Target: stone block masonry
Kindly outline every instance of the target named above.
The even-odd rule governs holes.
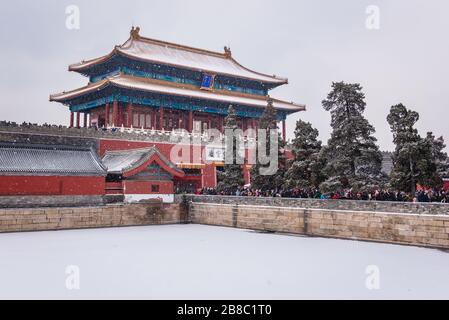
[[[192,202],[190,208],[191,222],[199,224],[234,227],[263,231],[288,233],[304,235],[382,242],[396,244],[402,244],[449,249],[449,215],[421,215],[405,213],[376,212],[329,209],[315,209],[284,207],[204,203]]]
[[[134,226],[151,225],[176,224],[184,222],[182,214],[178,204],[166,205],[162,206],[158,204],[128,204],[126,205],[114,205],[90,207],[43,208],[15,209],[0,209],[0,233],[5,232],[36,231],[93,228]]]
[[[405,213],[439,215],[449,215],[449,204],[437,203],[419,203],[397,202],[360,201],[344,200],[331,200],[309,199],[287,198],[264,198],[250,197],[216,196],[192,196],[187,196],[189,201],[205,203],[226,204],[258,206],[268,206],[289,207],[317,209],[340,210],[377,212]]]
[[[380,204],[374,202],[328,201],[306,201],[290,199],[260,199],[227,197],[177,196],[174,204],[164,205],[157,203],[125,204],[115,204],[98,206],[68,207],[23,208],[0,209],[0,232],[13,232],[92,228],[192,223],[292,234],[390,243],[449,249],[449,214],[447,214],[447,205],[439,204],[426,205],[420,204],[398,204],[388,207],[389,202],[381,204],[390,211],[373,210],[369,212],[368,208],[377,208]],[[292,206],[296,201],[307,206]],[[397,208],[400,212],[394,212]],[[431,214],[421,212],[433,212]]]

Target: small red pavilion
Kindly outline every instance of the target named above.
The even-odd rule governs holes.
[[[173,179],[176,177],[183,177],[185,173],[161,154],[159,150],[155,147],[121,151],[107,151],[103,158],[103,162],[108,171],[106,187],[106,193],[111,194],[124,194],[126,202],[137,202],[150,199],[159,199],[166,203],[172,203],[174,200],[174,183]]]

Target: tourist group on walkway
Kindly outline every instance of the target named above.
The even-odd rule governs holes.
[[[337,200],[352,200],[375,201],[413,202],[420,203],[432,202],[445,203],[449,203],[449,191],[442,190],[419,190],[413,195],[403,192],[399,192],[388,190],[378,190],[371,192],[354,192],[351,190],[344,190],[332,193],[323,193],[316,189],[299,189],[299,188],[284,190],[271,190],[267,191],[255,190],[245,187],[237,189],[235,192],[219,192],[213,188],[203,188],[197,193],[200,195],[217,195],[230,196],[253,197],[275,197],[292,198],[315,199],[319,199],[324,200],[328,199]]]

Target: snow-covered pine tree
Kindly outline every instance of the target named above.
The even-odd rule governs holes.
[[[443,137],[436,138],[432,132],[428,132],[427,137],[428,141],[432,144],[432,158],[434,159],[437,173],[440,178],[449,177],[449,161],[447,153],[443,151],[446,147],[446,145]]]
[[[441,188],[443,185],[443,178],[448,176],[448,172],[449,166],[447,153],[443,152],[446,146],[443,137],[436,138],[432,132],[428,132],[425,141],[428,147],[428,151],[431,155],[429,159],[428,170],[426,174],[426,181],[423,181],[423,183],[426,187],[437,188]]]
[[[227,194],[235,194],[238,188],[244,186],[244,178],[243,174],[242,165],[237,163],[236,159],[238,150],[237,147],[237,139],[234,135],[233,148],[232,163],[225,163],[224,170],[219,183],[217,187],[217,192],[223,192]],[[225,120],[224,126],[226,130],[230,130],[235,131],[238,127],[236,114],[235,110],[231,104],[228,110],[228,114]],[[226,143],[230,143],[228,140]]]
[[[288,169],[285,175],[285,188],[318,188],[321,182],[325,180],[322,170],[324,165],[320,153],[322,146],[322,142],[318,140],[319,133],[317,129],[313,128],[311,124],[302,120],[297,120],[295,131],[294,133],[295,137],[292,141],[291,147],[294,158],[288,165]]]
[[[366,106],[364,93],[360,84],[349,84],[342,82],[332,83],[332,90],[322,103],[325,110],[330,111],[331,115],[331,126],[333,130],[327,146],[322,153],[327,163],[323,172],[329,177],[320,186],[323,192],[333,192],[345,188],[351,188],[355,191],[369,191],[383,186],[386,178],[382,171],[382,156],[376,143],[377,139],[373,136],[375,129],[363,116]]]
[[[256,163],[251,170],[251,184],[252,188],[264,191],[271,190],[280,190],[284,184],[284,176],[286,169],[286,159],[284,150],[285,144],[279,133],[278,136],[278,171],[273,175],[262,175],[259,170],[263,167],[269,167],[269,165],[264,165],[260,164],[257,157]],[[278,130],[277,121],[277,112],[273,105],[273,101],[269,99],[267,106],[259,121],[258,129],[262,129],[266,130],[266,145],[265,147],[266,155],[270,155],[270,130]],[[257,155],[259,154],[259,150],[257,150]]]
[[[390,185],[400,191],[415,193],[417,184],[427,185],[434,177],[436,170],[433,159],[432,150],[433,139],[422,139],[417,130],[414,126],[419,119],[419,113],[408,109],[402,104],[392,106],[387,119],[392,131],[396,148],[393,157],[393,168],[390,177]]]

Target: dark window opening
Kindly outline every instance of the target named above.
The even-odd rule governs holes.
[[[116,174],[108,174],[106,178],[106,182],[121,182],[122,180],[122,175]]]

